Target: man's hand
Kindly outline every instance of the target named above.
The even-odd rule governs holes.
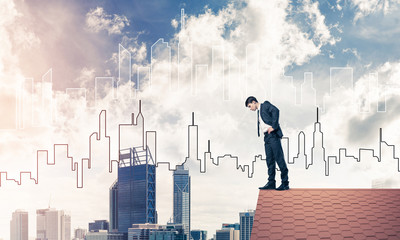
[[[268,135],[269,134],[273,131],[275,130],[271,127],[269,127],[267,131],[268,131]]]

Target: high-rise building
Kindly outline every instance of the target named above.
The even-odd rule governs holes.
[[[239,230],[236,230],[232,228],[223,228],[225,229],[218,230],[216,231],[216,235],[215,240],[239,240],[240,232]]]
[[[143,149],[143,147],[134,147],[132,148],[120,150],[120,159],[118,171],[118,180],[110,187],[110,210],[111,230],[116,229],[121,233],[127,233],[132,224],[140,224],[149,223],[153,224],[157,223],[156,200],[156,167],[149,148]]]
[[[87,233],[87,230],[86,229],[78,228],[76,230],[75,228],[74,234],[75,232],[74,236],[74,240],[84,240]]]
[[[182,224],[185,229],[185,233],[189,240],[190,234],[191,208],[191,179],[189,174],[189,170],[186,170],[183,165],[177,167],[176,171],[174,171],[173,176],[173,185],[174,183],[173,192],[173,222],[176,224]]]
[[[10,222],[10,239],[13,240],[28,240],[28,212],[20,210],[16,210],[16,211],[12,213],[12,218]]]
[[[58,210],[50,208],[46,209],[40,209],[36,211],[37,215],[37,236],[36,240],[71,240],[71,220],[70,216],[65,214],[63,210]]]
[[[207,231],[203,230],[191,230],[191,238],[194,240],[207,240]]]
[[[246,212],[242,212],[238,215],[240,215],[240,240],[250,240],[251,238],[251,233],[253,225],[254,215],[255,217],[255,211],[250,210]]]
[[[128,124],[120,125],[120,131],[118,171],[118,177],[116,182],[114,182],[110,188],[110,231],[126,234],[133,224],[157,224],[156,197],[156,168],[155,164],[156,160],[156,131],[144,131],[144,118],[141,112],[141,103],[139,100],[139,112],[136,118],[132,117],[132,124]],[[125,142],[120,139],[132,138],[132,133],[136,137]]]
[[[110,223],[109,230],[110,232],[114,232],[118,231],[118,205],[117,207],[118,199],[118,178],[111,186],[109,190],[109,205],[110,203],[109,209]]]
[[[89,232],[98,232],[100,230],[109,230],[109,222],[106,220],[96,220],[93,222],[89,223]]]

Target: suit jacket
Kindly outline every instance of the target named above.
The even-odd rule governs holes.
[[[282,138],[283,134],[279,124],[279,110],[276,106],[272,105],[269,101],[266,101],[260,105],[260,115],[263,121],[267,124],[271,126],[274,130],[271,134],[277,134],[278,138]]]

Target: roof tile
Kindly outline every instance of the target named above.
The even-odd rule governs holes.
[[[251,240],[276,239],[285,239],[287,240],[298,239],[397,239],[400,235],[400,193],[400,189],[292,189],[288,191],[274,191],[260,190],[252,232]]]

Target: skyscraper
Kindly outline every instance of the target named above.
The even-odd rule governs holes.
[[[251,238],[251,233],[253,225],[254,215],[255,217],[255,211],[249,210],[250,211],[240,213],[240,240],[250,240]]]
[[[36,240],[71,240],[71,220],[70,216],[65,214],[63,210],[57,210],[50,208],[46,209],[40,209],[36,211],[37,215],[37,236]]]
[[[127,234],[130,227],[134,224],[141,224],[148,223],[153,224],[157,223],[156,200],[156,131],[144,131],[144,118],[141,112],[141,103],[139,100],[139,113],[135,119],[132,112],[132,124],[123,124],[119,126],[120,133],[119,146],[118,179],[110,188],[110,220],[111,224],[110,228],[113,232],[117,232]]]
[[[118,229],[118,205],[117,207],[118,199],[118,178],[111,186],[109,190],[109,205],[110,203],[109,210],[110,222],[109,231],[117,231]]]
[[[118,232],[127,233],[132,224],[157,223],[156,202],[156,172],[155,163],[149,148],[143,149],[143,147],[134,147],[132,148],[124,149],[120,151],[120,159],[118,171],[118,181],[113,184],[110,189],[110,211],[111,229],[117,226]]]
[[[16,210],[16,211],[12,213],[12,218],[10,222],[10,240],[28,240],[28,212],[20,210]]]
[[[175,224],[183,224],[185,229],[185,233],[188,239],[190,238],[190,234],[191,200],[191,179],[189,175],[189,170],[186,170],[183,165],[177,167],[176,171],[174,171],[173,176],[173,185],[174,183],[173,192],[173,220]]]

